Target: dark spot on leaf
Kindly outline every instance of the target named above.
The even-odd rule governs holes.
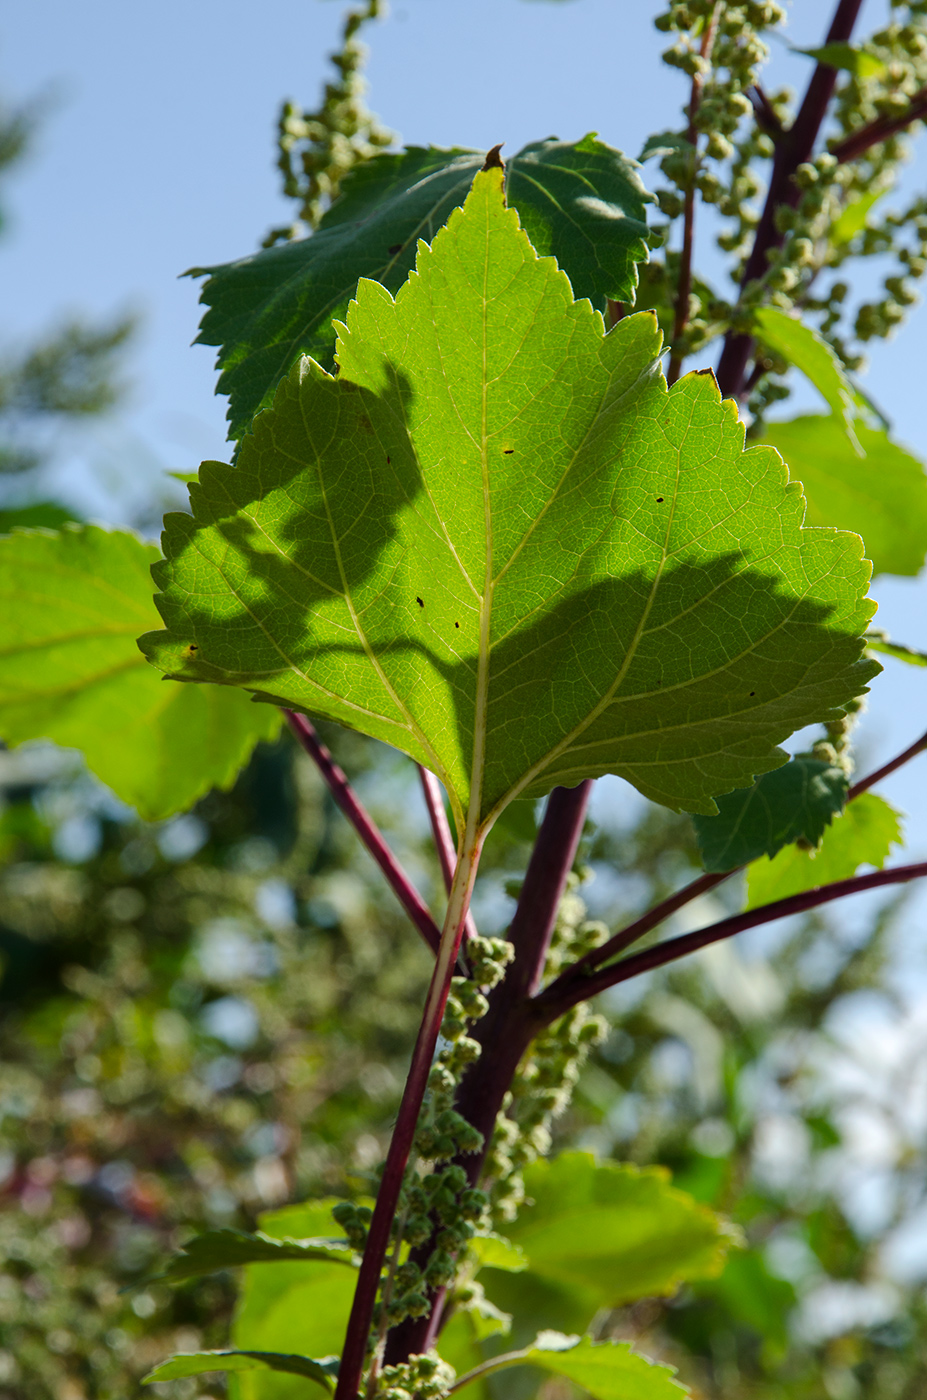
[[[660,497],[656,498],[657,503],[661,503],[665,500],[664,499],[663,497]]]
[[[755,690],[754,692],[750,692],[750,698],[755,697],[756,693]]]
[[[417,597],[416,601],[420,607],[424,608],[424,603],[421,597]]]
[[[188,655],[198,650],[198,644],[191,643],[187,646],[186,651]]]
[[[392,257],[402,251],[403,243],[398,243],[390,246],[388,252]]]
[[[511,455],[514,451],[514,449],[504,449],[503,451],[504,455]]]
[[[455,622],[455,628],[458,628],[458,630],[460,626],[459,622]]]
[[[391,459],[388,455],[386,459],[388,465],[391,464]]]

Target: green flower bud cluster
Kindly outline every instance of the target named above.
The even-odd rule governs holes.
[[[858,697],[846,705],[844,715],[824,725],[825,737],[814,744],[810,752],[810,757],[827,762],[842,769],[848,779],[852,776],[855,766],[852,750],[852,734],[865,708],[865,697]]]
[[[384,1367],[379,1375],[376,1393],[380,1400],[440,1400],[447,1395],[456,1378],[456,1371],[438,1356],[437,1351],[432,1350],[424,1354],[413,1356],[406,1363]]]
[[[308,113],[290,101],[283,104],[278,124],[278,168],[282,174],[284,194],[300,203],[295,223],[271,231],[262,246],[266,247],[301,236],[308,229],[316,228],[329,204],[337,197],[343,178],[354,167],[394,142],[395,134],[383,127],[365,103],[366,83],[361,73],[368,51],[355,37],[361,26],[383,13],[383,0],[368,0],[366,5],[347,14],[344,27],[342,48],[330,57],[339,78],[325,85],[323,101],[317,111]]]
[[[751,166],[762,147],[764,159],[772,152],[768,136],[756,132],[750,117],[753,107],[748,95],[768,54],[763,32],[783,22],[784,10],[777,3],[678,3],[674,0],[668,11],[655,21],[658,29],[678,35],[675,45],[663,54],[664,62],[692,76],[693,82],[686,111],[687,123],[684,140],[662,158],[661,169],[670,186],[656,191],[659,208],[671,223],[683,214],[687,195],[696,191],[702,202],[716,205],[725,216],[735,220],[735,227],[721,234],[721,246],[741,259],[760,215],[750,202],[762,187]],[[690,296],[684,329],[673,345],[674,354],[683,360],[726,331],[731,323],[731,304],[711,294]],[[671,253],[664,259],[671,307],[677,302],[680,259]]]
[[[430,1256],[420,1265],[410,1260],[397,1269],[375,1313],[376,1326],[394,1327],[409,1316],[423,1316],[430,1306],[427,1293],[450,1283],[456,1274],[457,1258],[486,1217],[489,1199],[484,1192],[470,1187],[464,1168],[449,1164],[455,1157],[480,1151],[484,1136],[453,1108],[453,1099],[462,1071],[480,1055],[481,1045],[466,1033],[471,1024],[484,1016],[489,1006],[485,993],[501,980],[514,951],[506,940],[475,935],[467,939],[466,958],[472,977],[453,977],[442,1023],[440,1047],[430,1072],[426,1103],[414,1140],[415,1159],[407,1171],[393,1225],[395,1243],[402,1240],[413,1248],[425,1244],[438,1229]],[[429,1161],[437,1165],[429,1175],[420,1175],[416,1162]]]
[[[517,1072],[496,1123],[484,1174],[491,1181],[490,1194],[493,1221],[500,1222],[512,1219],[524,1197],[523,1168],[550,1150],[551,1140],[550,1124],[567,1106],[590,1048],[604,1037],[607,1028],[603,1018],[591,1014],[583,1003],[563,1016],[536,1039]],[[609,932],[604,924],[585,920],[586,906],[576,892],[583,874],[571,873],[560,907],[545,966],[545,978],[553,978],[562,967],[604,941]]]
[[[362,1252],[365,1246],[372,1212],[368,1207],[359,1207],[350,1202],[341,1202],[332,1209],[332,1216],[341,1227],[346,1237],[355,1250]]]

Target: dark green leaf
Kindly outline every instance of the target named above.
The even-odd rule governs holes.
[[[187,1243],[159,1277],[174,1282],[245,1264],[278,1260],[322,1260],[356,1266],[358,1258],[347,1242],[329,1239],[276,1239],[262,1233],[251,1234],[230,1228],[204,1232]]]
[[[861,865],[871,865],[878,869],[882,868],[893,846],[903,842],[900,814],[881,797],[865,792],[848,804],[845,813],[834,821],[825,833],[819,849],[815,852],[789,846],[771,860],[764,858],[751,864],[747,872],[747,908],[753,908],[822,885],[854,876]]]
[[[79,523],[80,517],[68,508],[53,502],[43,502],[19,508],[0,510],[0,534],[8,533],[17,528],[34,528],[57,529],[69,523]]]
[[[161,1382],[212,1372],[238,1372],[258,1370],[277,1372],[312,1379],[329,1393],[334,1389],[333,1382],[337,1377],[338,1357],[331,1357],[318,1360],[295,1354],[255,1351],[216,1350],[187,1354],[178,1354],[157,1366],[142,1379],[145,1384]]]
[[[512,798],[542,796],[555,786],[614,771],[665,805],[713,813],[713,797],[780,763],[777,743],[800,726],[828,716],[863,689],[878,663],[859,660],[871,611],[858,536],[801,528],[804,502],[771,448],[743,449],[743,430],[710,374],[690,374],[668,391],[659,369],[660,340],[651,314],[628,316],[610,332],[549,258],[538,258],[501,196],[500,171],[479,173],[464,210],[456,210],[394,302],[378,284],[363,281],[339,342],[337,379],[305,359],[293,370],[243,446],[237,468],[207,463],[191,493],[192,514],[167,517],[158,604],[168,629],[142,639],[147,655],[171,677],[235,685],[383,739],[427,765],[445,785],[458,823],[484,831]]]
[[[836,417],[814,415],[764,425],[763,440],[780,451],[794,478],[801,481],[809,505],[805,523],[853,530],[862,536],[867,557],[872,560],[874,572],[913,576],[922,568],[927,550],[927,476],[922,462],[890,439],[883,430],[872,428],[857,419],[854,428],[863,456],[853,450]]]
[[[191,275],[209,275],[201,296],[210,309],[203,318],[198,342],[218,346],[219,392],[230,395],[230,436],[237,439],[250,425],[256,411],[271,402],[274,389],[302,353],[328,368],[333,362],[336,320],[343,319],[360,277],[374,279],[395,293],[413,268],[419,238],[428,242],[464,200],[484,158],[481,152],[414,147],[397,154],[382,154],[358,167],[345,178],[341,194],[311,238],[266,250],[228,265],[193,269]],[[539,252],[556,257],[571,279],[575,297],[588,297],[602,310],[607,298],[633,301],[637,263],[648,259],[646,205],[651,199],[640,182],[634,162],[589,135],[574,144],[551,139],[526,146],[506,166],[506,194]]]
[[[212,786],[229,786],[259,739],[275,737],[281,716],[268,707],[255,705],[226,688],[167,684],[147,665],[136,644],[138,631],[157,622],[149,567],[159,552],[130,533],[89,526],[55,533],[22,530],[0,538],[0,737],[11,745],[42,737],[82,751],[90,768],[124,800],[152,821],[188,808]]]
[[[717,799],[718,815],[711,817],[695,816],[696,834],[705,870],[712,872],[732,870],[764,855],[772,857],[786,845],[801,839],[817,847],[830,821],[844,810],[849,782],[842,770],[825,762],[802,756],[794,758],[782,767],[765,774],[750,788],[736,791]]]

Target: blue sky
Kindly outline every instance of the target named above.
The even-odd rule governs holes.
[[[33,0],[7,9],[0,31],[0,90],[8,100],[44,97],[49,108],[32,157],[8,183],[6,205],[11,217],[0,260],[4,339],[35,335],[69,310],[100,317],[131,307],[143,321],[130,361],[131,395],[113,425],[71,443],[66,458],[93,515],[124,520],[164,482],[164,470],[191,471],[203,457],[225,457],[224,401],[214,397],[213,350],[191,346],[199,317],[196,282],[177,277],[185,268],[239,257],[254,249],[268,227],[289,217],[273,164],[274,125],[281,98],[315,104],[344,10],[335,0],[161,0],[157,7],[115,0]],[[678,125],[684,80],[658,61],[667,39],[651,26],[660,6],[648,0],[467,0],[396,0],[389,20],[369,30],[371,105],[405,142],[486,147],[505,140],[507,153],[549,133],[573,139],[590,130],[633,155],[652,131]],[[922,413],[927,321],[922,307],[892,344],[876,347],[868,388],[893,416],[898,436],[927,458],[927,426]],[[888,679],[875,689],[865,745],[866,767],[903,747],[924,727],[926,673],[889,662]],[[891,580],[877,583],[881,624],[909,643],[927,648],[923,583]],[[912,828],[927,831],[923,759],[883,789],[912,815]],[[820,42],[831,7],[820,0],[797,0],[789,40],[795,47]],[[778,44],[771,85],[802,82],[808,63]],[[860,34],[879,24],[885,0],[865,0]],[[924,183],[915,170],[905,183]]]

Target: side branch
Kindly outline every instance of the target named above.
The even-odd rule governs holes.
[[[810,910],[846,896],[893,884],[904,883],[927,876],[927,862],[919,862],[818,887],[722,920],[701,930],[674,938],[644,950],[585,978],[582,986],[574,986],[553,997],[554,987],[534,999],[533,1008],[546,1024],[556,1019],[579,1002],[643,973],[668,964],[712,944],[731,937],[750,928]]]
[[[302,715],[286,710],[285,714],[291,729],[300,744],[316,764],[334,799],[357,832],[366,848],[380,867],[392,889],[426,943],[437,954],[440,941],[440,931],[423,900],[350,785],[348,779],[319,738],[312,724]]]
[[[847,163],[857,158],[873,146],[906,129],[916,121],[927,117],[927,86],[914,93],[906,110],[895,117],[879,117],[830,147],[831,154],[841,163]]]

